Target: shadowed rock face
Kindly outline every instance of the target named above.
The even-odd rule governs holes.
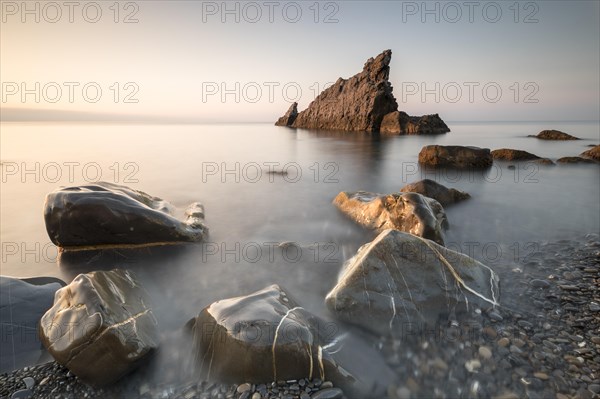
[[[427,166],[436,167],[442,167],[463,169],[467,168],[478,169],[484,169],[492,166],[493,160],[489,149],[476,147],[450,146],[430,145],[422,148],[419,154],[419,163]]]
[[[438,321],[445,322],[449,314],[471,311],[476,307],[495,306],[499,299],[498,276],[488,267],[467,256],[447,249],[431,241],[395,230],[385,230],[373,241],[360,248],[356,255],[347,262],[341,272],[337,284],[326,297],[326,305],[340,319],[360,326],[367,330],[380,334],[401,335],[409,327],[413,332],[425,326],[434,326]]]
[[[531,137],[535,137],[539,139],[548,140],[579,140],[579,138],[557,130],[543,130],[545,131],[541,131],[538,135]]]
[[[392,93],[392,87],[389,81],[389,66],[391,59],[392,50],[386,50],[375,58],[371,58],[366,62],[362,71],[348,79],[339,78],[332,86],[326,89],[311,103],[307,109],[301,112],[290,126],[300,128],[336,130],[377,132],[384,115],[397,109],[398,105]]]
[[[600,145],[597,145],[592,148],[586,151],[581,154],[582,157],[589,158],[593,159],[597,161],[600,161]]]
[[[420,116],[410,116],[404,112],[398,111],[394,111],[384,116],[380,128],[380,133],[385,134],[412,135],[443,134],[451,131],[438,114]]]
[[[41,342],[37,336],[37,331],[40,319],[46,311],[52,307],[55,292],[66,283],[55,278],[45,277],[40,277],[28,279],[19,279],[0,275],[0,322],[2,330],[2,338],[0,342],[0,374],[38,363],[43,353],[43,348]]]
[[[362,397],[381,397],[391,379],[392,375],[377,353],[355,338],[339,334],[336,325],[324,322],[302,308],[276,284],[250,295],[218,301],[209,306],[186,325],[193,342],[192,351],[193,363],[200,378],[233,383],[243,381],[252,383],[305,378],[318,378],[331,381],[351,396]]]
[[[61,188],[47,195],[45,203],[44,217],[48,234],[54,244],[61,247],[82,247],[149,244],[202,241],[207,235],[209,230],[204,226],[204,211],[202,205],[195,203],[191,204],[185,212],[186,220],[181,221],[172,216],[174,207],[161,199],[127,187],[104,182],[89,185]]]
[[[388,229],[394,229],[404,231],[412,234],[431,239],[443,245],[444,243],[443,232],[448,226],[447,217],[441,204],[435,200],[416,193],[411,193],[383,195],[361,191],[357,192],[342,192],[336,196],[333,202],[335,206],[359,224],[370,229],[381,231]]]
[[[78,275],[68,286],[57,291],[52,308],[45,313],[40,322],[40,337],[43,344],[57,362],[65,366],[83,381],[93,386],[102,386],[114,382],[138,366],[158,345],[158,337],[157,322],[149,306],[149,299],[131,272],[117,269],[107,272],[101,271]]]
[[[288,110],[285,115],[278,119],[278,120],[275,124],[275,125],[280,126],[289,126],[293,124],[296,119],[298,115],[298,112],[297,107],[298,103],[294,102],[290,107]]]
[[[451,188],[450,189],[430,179],[425,179],[420,181],[406,185],[399,191],[404,192],[412,192],[420,194],[426,197],[432,198],[439,202],[443,207],[472,197],[467,193]]]

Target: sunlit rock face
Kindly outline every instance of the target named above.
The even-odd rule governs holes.
[[[393,375],[376,352],[360,340],[341,333],[339,325],[319,319],[301,307],[279,286],[274,285],[246,296],[221,300],[210,305],[185,326],[192,340],[193,365],[196,369],[198,378],[233,383],[246,382],[255,383],[306,378],[318,378],[331,381],[351,397],[380,397],[392,380]]]
[[[57,291],[52,308],[45,313],[40,322],[39,334],[43,344],[57,362],[65,366],[83,381],[93,386],[103,386],[114,382],[135,368],[158,347],[158,335],[157,322],[150,307],[147,294],[137,281],[132,272],[116,269],[111,271],[101,271],[78,275],[68,286]]]
[[[389,81],[390,63],[392,54],[391,50],[386,50],[374,58],[370,58],[365,64],[362,71],[348,79],[339,78],[334,84],[321,92],[306,110],[301,111],[290,126],[300,128],[357,131],[378,132],[383,116],[397,109],[398,105],[392,93],[392,87]]]
[[[395,230],[385,230],[373,241],[360,248],[357,254],[346,263],[339,277],[337,284],[326,297],[327,308],[340,319],[360,326],[367,330],[383,335],[390,334],[399,336],[406,332],[448,320],[448,315],[459,315],[478,307],[491,307],[496,305],[499,299],[499,287],[498,276],[488,267],[467,256],[447,249],[429,240]]]
[[[396,229],[433,240],[443,245],[444,241],[443,232],[448,226],[447,217],[441,204],[435,200],[416,193],[396,193],[384,195],[360,191],[358,192],[342,192],[336,196],[333,202],[335,206],[359,224],[367,228],[379,231],[387,229]]]
[[[580,139],[576,137],[558,130],[544,130],[534,137],[545,140],[557,140],[561,141],[568,140],[578,140]]]
[[[451,131],[438,114],[419,116],[410,116],[404,112],[400,111],[394,111],[384,116],[380,128],[380,132],[383,134],[410,135],[418,135],[441,134],[449,132]]]
[[[0,275],[0,316],[2,332],[2,338],[0,342],[0,374],[37,363],[41,357],[43,347],[37,335],[37,331],[40,319],[46,311],[52,307],[55,292],[66,284],[57,278],[43,277],[24,279],[19,279]]]
[[[432,167],[442,167],[464,169],[484,169],[492,166],[493,160],[489,149],[485,148],[458,146],[450,146],[430,145],[422,148],[419,154],[418,160],[420,164]]]
[[[593,159],[597,161],[600,161],[600,145],[597,145],[592,148],[582,153],[581,156],[587,158]]]
[[[53,243],[63,248],[152,244],[201,241],[207,237],[208,230],[204,224],[204,211],[202,205],[195,203],[191,204],[185,212],[185,221],[173,217],[174,207],[161,199],[124,186],[103,182],[93,184],[61,188],[47,195],[45,203],[44,214],[47,232]]]
[[[436,200],[443,206],[445,206],[468,199],[471,197],[468,193],[457,190],[453,188],[448,188],[441,184],[429,179],[424,179],[417,182],[406,185],[399,191],[404,192],[413,192]]]

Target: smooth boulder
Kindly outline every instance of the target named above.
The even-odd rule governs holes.
[[[360,398],[367,397],[381,397],[393,377],[378,353],[356,338],[340,333],[337,324],[324,322],[300,306],[279,286],[273,285],[249,295],[217,301],[204,309],[199,315],[188,322],[186,330],[192,341],[190,353],[197,378],[232,383],[248,382],[258,384],[273,381],[308,378],[317,378],[331,381],[337,386],[341,387],[348,396]]]
[[[24,367],[36,364],[41,360],[44,349],[37,333],[40,320],[46,311],[52,307],[55,292],[66,284],[62,280],[49,277],[42,277],[27,279],[21,279],[5,276],[0,276],[0,323],[2,330],[2,339],[0,343],[0,373],[4,373]]]
[[[407,135],[420,135],[443,134],[451,131],[450,130],[443,120],[436,114],[420,116],[410,116],[406,113],[401,111],[394,111],[384,116],[380,128],[380,133],[384,134]]]
[[[124,186],[103,182],[93,184],[61,188],[47,195],[44,208],[44,215],[47,233],[54,244],[65,249],[91,248],[104,246],[151,245],[201,241],[207,237],[208,230],[204,223],[204,210],[201,204],[193,203],[186,209],[184,222],[173,216],[175,208],[164,200]]]
[[[493,270],[468,256],[447,249],[429,240],[395,230],[384,230],[376,239],[360,248],[355,256],[345,263],[336,285],[327,295],[326,303],[331,312],[340,319],[362,327],[377,334],[391,334],[396,336],[425,327],[435,326],[439,323],[447,323],[449,317],[457,317],[478,307],[488,308],[498,305],[499,295],[499,278]]]
[[[597,145],[582,153],[581,154],[582,157],[589,158],[598,161],[600,161],[600,145]]]
[[[404,231],[412,234],[431,239],[442,245],[444,244],[444,230],[448,228],[448,221],[442,205],[437,201],[417,193],[395,193],[386,195],[361,191],[357,192],[340,192],[333,201],[334,205],[356,222],[365,227],[379,232],[388,229],[394,229]]]
[[[64,366],[86,383],[95,386],[104,386],[116,381],[139,366],[159,345],[157,322],[149,305],[150,301],[146,292],[141,286],[132,272],[119,269],[108,271],[99,271],[79,275],[70,284],[56,292],[53,306],[41,318],[39,334],[43,344],[57,362]]]
[[[557,130],[544,130],[534,136],[529,136],[531,137],[535,137],[539,139],[548,140],[555,140],[559,141],[572,140],[579,140],[579,138]]]
[[[451,188],[448,188],[430,179],[424,179],[417,182],[409,184],[401,188],[400,192],[412,192],[420,194],[426,197],[432,198],[439,202],[442,206],[446,206],[458,202],[471,198],[471,197],[468,193]]]
[[[492,166],[493,160],[489,149],[485,148],[458,146],[429,145],[422,148],[418,156],[418,160],[420,164],[431,167],[441,167],[463,169],[469,168],[474,169],[485,169]]]

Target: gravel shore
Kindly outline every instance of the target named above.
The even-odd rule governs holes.
[[[502,280],[502,306],[495,309],[475,309],[470,320],[451,323],[442,327],[404,335],[398,339],[383,339],[380,344],[388,362],[398,375],[397,383],[389,387],[388,396],[393,399],[430,398],[484,398],[507,399],[513,398],[586,399],[600,398],[600,241],[598,235],[592,234],[575,239],[541,244],[538,249],[510,267],[496,268]],[[329,382],[298,380],[262,384],[220,385],[212,383],[183,383],[179,385],[154,385],[137,372],[111,388],[94,389],[82,383],[64,367],[53,362],[0,375],[0,398],[241,398],[246,399],[279,398],[323,399],[344,398],[343,393]]]

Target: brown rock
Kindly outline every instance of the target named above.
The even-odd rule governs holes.
[[[535,160],[540,159],[540,157],[534,154],[524,151],[520,150],[510,149],[502,148],[504,149],[493,150],[491,153],[493,159],[496,160],[516,161],[520,161]]]
[[[292,126],[300,128],[375,132],[379,131],[380,124],[385,115],[396,110],[398,106],[392,92],[392,87],[389,81],[389,66],[392,54],[391,50],[386,50],[376,57],[368,60],[365,64],[362,72],[348,79],[339,78],[334,84],[326,89],[311,103],[307,109],[299,113]]]
[[[484,169],[491,167],[493,160],[489,149],[476,147],[450,146],[430,145],[422,148],[419,154],[419,163],[424,165],[433,167],[464,168]]]
[[[420,116],[410,116],[404,112],[398,111],[394,111],[384,116],[383,120],[381,124],[380,131],[383,134],[415,135],[440,134],[450,132],[450,130],[438,114]]]
[[[558,158],[557,163],[570,164],[578,164],[583,163],[590,164],[594,164],[598,163],[597,161],[593,159],[585,158],[574,156],[570,156],[566,157]]]
[[[333,202],[336,207],[362,226],[381,232],[386,229],[393,229],[407,232],[422,237],[430,239],[442,245],[444,244],[443,231],[449,225],[442,205],[436,200],[414,193],[410,193],[383,195],[361,191],[358,192],[342,192],[337,195]]]
[[[537,136],[531,136],[533,137],[537,137],[538,139],[549,140],[579,140],[579,138],[557,130],[545,130],[540,132]]]
[[[597,145],[592,148],[582,153],[581,156],[584,157],[593,159],[597,161],[600,161],[600,145]]]
[[[53,307],[45,313],[40,322],[39,332],[42,343],[55,359],[83,381],[93,386],[103,386],[114,382],[134,369],[157,348],[159,339],[156,319],[148,306],[149,300],[145,290],[140,286],[132,272],[116,269],[111,271],[100,271],[79,275],[67,286],[58,290],[55,297]]]
[[[299,104],[295,101],[290,107],[286,113],[285,115],[278,119],[278,121],[274,124],[277,126],[291,126],[297,118],[298,114],[297,105]]]
[[[441,205],[446,206],[472,197],[467,193],[451,188],[450,189],[430,179],[425,179],[420,181],[406,185],[399,191],[404,192],[413,192],[437,200]]]

